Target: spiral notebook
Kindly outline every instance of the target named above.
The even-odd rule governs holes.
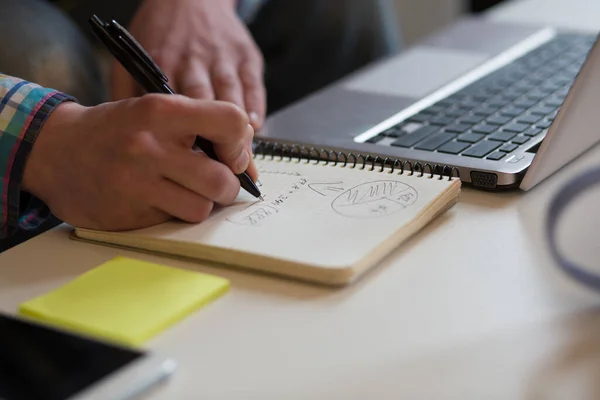
[[[458,201],[461,187],[460,178],[454,177],[451,168],[442,168],[374,157],[328,152],[323,158],[323,151],[301,147],[258,146],[255,160],[260,173],[259,184],[265,200],[259,201],[242,190],[233,205],[216,209],[207,220],[199,224],[171,221],[149,228],[123,232],[109,232],[75,228],[74,236],[83,240],[238,267],[329,285],[343,285],[351,283],[375,266],[401,244]]]

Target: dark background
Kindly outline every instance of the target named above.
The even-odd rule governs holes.
[[[492,6],[502,2],[504,0],[471,0],[469,1],[470,5],[470,10],[473,12],[479,12],[484,10]]]

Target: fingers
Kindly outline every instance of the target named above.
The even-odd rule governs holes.
[[[259,56],[249,56],[236,67],[236,63],[224,60],[216,62],[211,72],[211,78],[215,99],[223,101],[230,102],[245,110],[249,117],[252,127],[257,131],[262,125],[266,110],[266,91],[263,83],[262,72],[262,62]]]
[[[240,183],[238,179],[227,166],[220,162],[211,159],[201,153],[195,153],[191,150],[184,155],[178,154],[172,154],[161,161],[161,168],[165,177],[187,189],[191,192],[201,196],[206,199],[222,205],[227,205],[232,203],[240,192]]]
[[[239,141],[223,143],[215,143],[214,149],[220,161],[228,165],[235,174],[239,174],[247,170],[252,160],[251,153],[251,148],[249,148],[248,143],[254,135],[254,130],[250,125],[246,125],[246,131]]]
[[[241,173],[247,168],[250,158],[245,146],[247,142],[253,135],[253,129],[249,124],[248,117],[245,112],[231,103],[190,99],[184,96],[151,94],[136,100],[138,128],[157,132],[162,138],[163,142],[178,146],[182,149],[190,149],[196,136],[201,136],[212,143],[219,160],[231,168],[234,173]]]
[[[244,101],[241,82],[237,71],[233,62],[223,60],[215,63],[211,75],[214,91],[216,95],[216,99],[232,103],[243,109],[244,107]]]
[[[156,189],[152,192],[154,197],[150,200],[156,208],[172,216],[187,222],[196,223],[203,221],[207,218],[212,210],[214,203],[208,199],[173,182],[167,179],[163,179],[158,182]]]
[[[249,121],[245,112],[236,106],[225,102],[198,100],[178,95],[149,94],[137,99],[135,105],[139,123],[145,128],[161,132],[165,136],[173,138],[199,135],[215,143],[225,144],[239,141],[246,137]]]
[[[259,130],[263,123],[266,110],[266,91],[263,83],[262,74],[262,63],[254,61],[248,61],[240,65],[239,72],[240,79],[243,87],[244,101],[245,110],[247,111],[251,124],[255,130]]]
[[[194,59],[188,59],[188,61],[183,64],[178,74],[178,85],[180,93],[186,96],[197,99],[204,99],[211,100],[215,98],[215,94],[212,85],[208,72],[201,61]]]
[[[254,135],[254,130],[253,132],[252,130],[251,135],[246,136],[245,149],[250,156],[250,160],[249,164],[246,169],[246,171],[250,177],[254,182],[256,182],[258,178],[258,171],[255,165],[254,159],[252,156],[253,152],[252,151],[252,143]]]

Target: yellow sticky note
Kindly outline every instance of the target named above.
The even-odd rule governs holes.
[[[137,346],[176,322],[225,293],[229,287],[229,281],[219,277],[160,265],[124,257],[117,257],[78,277],[54,291],[21,304],[20,314],[66,329],[128,345]]]

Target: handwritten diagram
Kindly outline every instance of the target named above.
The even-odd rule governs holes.
[[[361,218],[371,218],[389,215],[404,209],[414,203],[418,197],[417,191],[411,186],[399,181],[387,180],[382,180],[364,183],[346,191],[335,198],[331,204],[332,209],[337,213],[346,217]]]
[[[269,206],[261,203],[257,203],[250,206],[239,213],[227,219],[230,222],[241,225],[246,225],[253,226],[258,225],[262,221],[272,215],[276,214],[279,211],[274,207]]]
[[[279,171],[269,171],[274,175],[279,175],[281,184],[277,186],[275,191],[271,189],[264,192],[264,200],[241,204],[233,209],[229,208],[228,222],[240,225],[259,227],[268,220],[284,212],[287,206],[300,207],[304,210],[313,208],[336,213],[341,216],[353,218],[373,218],[390,215],[410,206],[418,199],[418,193],[414,188],[400,181],[394,180],[386,180],[370,181],[356,186],[349,189],[350,185],[340,180],[309,180],[303,176],[297,176],[292,173],[286,174]]]
[[[320,195],[325,197],[333,195],[337,195],[345,190],[344,187],[344,183],[340,181],[336,182],[326,183],[310,183],[308,186],[309,188]]]
[[[280,208],[292,198],[298,194],[302,189],[308,186],[307,180],[302,177],[297,177],[290,185],[287,189],[282,191],[276,195],[267,194],[263,194],[264,200],[255,202],[227,219],[230,222],[242,225],[257,226],[266,219],[278,213]]]

